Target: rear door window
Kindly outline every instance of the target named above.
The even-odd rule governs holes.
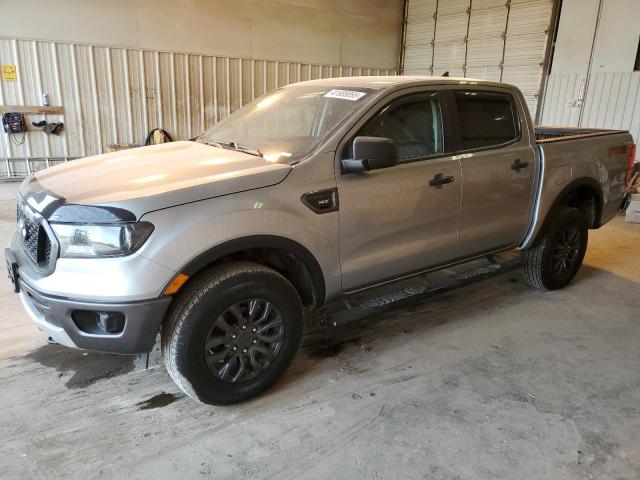
[[[459,142],[457,150],[469,150],[506,144],[519,138],[519,125],[516,108],[512,96],[508,94],[476,91],[456,91],[455,96],[458,118]]]

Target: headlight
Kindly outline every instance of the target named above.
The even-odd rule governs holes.
[[[62,224],[50,224],[57,237],[60,245],[60,257],[73,258],[105,257],[126,256],[140,248],[153,232],[154,226],[147,222],[139,222],[117,225],[84,225]]]

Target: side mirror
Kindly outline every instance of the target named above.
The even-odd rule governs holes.
[[[355,138],[353,142],[353,155],[354,159],[342,159],[342,165],[345,172],[361,172],[378,169],[391,167],[398,164],[398,154],[395,143],[390,138],[360,136]]]

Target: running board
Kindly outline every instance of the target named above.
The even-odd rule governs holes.
[[[409,303],[429,297],[435,294],[461,287],[492,276],[498,273],[507,272],[518,268],[521,264],[520,255],[514,251],[508,251],[503,253],[492,255],[440,270],[426,273],[385,285],[349,295],[322,307],[312,314],[318,322],[336,328],[349,323],[363,319],[372,315],[388,311]]]

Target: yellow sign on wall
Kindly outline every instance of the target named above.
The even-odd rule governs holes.
[[[5,81],[16,81],[17,79],[16,67],[15,65],[3,64],[2,66],[1,64],[2,75],[2,79]]]

